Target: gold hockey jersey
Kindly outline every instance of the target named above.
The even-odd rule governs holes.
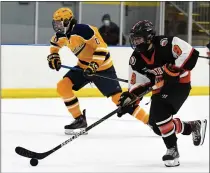
[[[58,53],[60,48],[64,46],[66,46],[71,49],[71,50],[75,55],[78,59],[78,64],[81,68],[85,69],[89,63],[89,62],[93,61],[98,63],[99,67],[97,71],[101,71],[110,68],[113,64],[110,54],[107,48],[107,45],[103,40],[97,28],[93,26],[84,24],[76,24],[71,32],[67,34],[63,34],[57,33],[52,38],[50,42],[51,46],[50,49],[50,53]]]

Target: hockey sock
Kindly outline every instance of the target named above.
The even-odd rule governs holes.
[[[149,115],[144,111],[144,109],[139,106],[137,107],[136,108],[133,112],[132,115],[137,119],[141,121],[146,124],[148,124],[149,119]]]
[[[72,90],[73,83],[72,82],[69,78],[66,77],[60,81],[57,85],[57,91],[59,95],[63,98],[64,103],[66,106],[68,110],[72,115],[75,118],[79,117],[82,114],[80,108],[79,103],[77,98],[74,94]]]
[[[141,106],[136,106],[134,109],[133,107],[131,111],[129,111],[129,114],[133,115],[135,118],[141,121],[146,124],[148,124],[149,119],[149,115],[141,108],[139,107]],[[119,100],[122,93],[118,93],[112,96],[112,101],[117,105]]]
[[[122,93],[121,92],[116,94],[115,94],[111,96],[112,98],[112,102],[114,102],[117,106],[119,101],[119,100]]]
[[[173,121],[172,116],[169,117],[169,118],[162,121],[156,123],[156,124],[158,127],[161,133],[161,135],[167,148],[170,148],[176,145],[177,138],[175,134],[175,125]]]
[[[184,135],[190,135],[192,131],[191,125],[187,123],[182,121],[178,118],[174,118],[173,121],[175,125],[177,135],[179,133],[180,133]]]

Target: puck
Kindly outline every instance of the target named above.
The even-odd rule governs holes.
[[[34,158],[33,157],[30,161],[30,164],[33,166],[37,166],[38,164],[38,160]]]

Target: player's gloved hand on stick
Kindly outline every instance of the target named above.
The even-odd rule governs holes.
[[[47,58],[49,66],[51,69],[56,69],[56,71],[59,71],[61,67],[61,62],[60,57],[58,53],[53,53],[49,55],[48,56]]]
[[[172,65],[170,64],[166,64],[164,67],[163,77],[164,83],[165,84],[169,84],[178,83],[180,78],[180,70],[176,68]]]
[[[160,94],[164,95],[162,94],[168,95],[169,90],[170,92],[171,85],[173,85],[179,82],[180,76],[180,70],[175,68],[170,64],[166,64],[164,67],[163,77],[164,83],[164,84],[161,89]]]
[[[87,77],[93,76],[96,72],[99,66],[96,62],[90,62],[88,66],[84,71],[84,76]]]
[[[119,104],[116,106],[120,106],[122,107],[120,111],[117,114],[118,117],[123,117],[121,116],[127,113],[132,113],[133,111],[136,107],[136,105],[137,107],[140,100],[138,100],[135,102],[131,104],[130,103],[134,100],[135,100],[137,96],[127,91],[123,93],[122,93],[119,100]]]

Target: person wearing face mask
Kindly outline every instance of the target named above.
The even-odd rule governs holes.
[[[102,38],[96,27],[90,25],[84,24],[78,24],[71,9],[67,8],[60,8],[54,12],[53,16],[52,25],[55,32],[51,39],[50,44],[50,53],[47,57],[49,67],[54,70],[59,71],[61,68],[61,58],[59,54],[59,50],[65,46],[78,58],[77,66],[74,66],[82,71],[69,70],[64,76],[57,84],[57,92],[62,99],[64,104],[69,112],[73,117],[74,121],[68,125],[64,126],[65,134],[69,135],[76,134],[80,130],[85,129],[87,126],[86,111],[81,111],[79,101],[74,91],[78,91],[82,88],[89,83],[94,83],[101,93],[108,98],[109,96],[116,105],[117,105],[122,92],[121,85],[120,87],[119,81],[111,80],[106,79],[95,76],[95,74],[99,74],[106,77],[115,79],[117,76],[113,62],[109,51],[107,45]],[[148,115],[142,110],[135,118],[145,123],[149,122],[148,121]],[[97,105],[93,106],[97,110]]]
[[[102,25],[99,29],[99,31],[104,41],[109,45],[115,45],[119,44],[119,28],[115,23],[111,21],[111,18],[109,14],[105,14],[102,18],[103,26]],[[124,36],[123,37],[123,46],[126,42],[126,40]]]
[[[141,111],[135,108],[139,105],[139,102],[142,98],[136,103],[131,103],[134,99],[145,91],[150,87],[161,81],[164,81],[164,86],[152,91],[151,103],[149,117],[148,125],[153,129],[154,133],[162,137],[164,143],[167,149],[166,153],[162,158],[162,159],[167,167],[172,167],[179,166],[179,154],[177,142],[177,134],[188,135],[192,135],[193,143],[196,146],[202,145],[204,141],[207,124],[207,119],[201,120],[182,121],[181,119],[173,117],[180,109],[188,97],[191,89],[191,72],[197,63],[199,52],[196,50],[189,44],[183,40],[175,36],[157,36],[152,23],[147,20],[143,20],[136,23],[131,29],[129,37],[131,46],[134,50],[129,61],[129,89],[121,95],[119,102],[122,109],[118,114],[118,117],[122,117],[123,114]]]

